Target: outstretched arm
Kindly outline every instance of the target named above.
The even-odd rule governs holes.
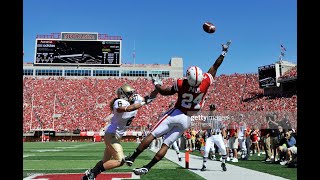
[[[140,108],[141,107],[147,103],[143,102],[140,102],[142,103],[135,103],[131,105],[127,106],[123,106],[116,109],[118,113],[126,112],[130,112]]]
[[[219,54],[219,56],[213,65],[208,71],[208,74],[209,72],[212,76],[214,78],[219,67],[222,63],[226,54],[227,54],[229,46],[231,43],[230,39],[226,44],[222,44],[222,52],[220,56]]]
[[[159,92],[158,89],[155,88],[154,91],[152,91],[149,95],[144,97],[146,104],[148,104],[152,102],[156,97]]]
[[[166,88],[158,84],[156,85],[155,86],[157,90],[158,90],[161,95],[167,96],[172,95],[176,93],[176,90],[175,92],[173,85],[172,87],[168,87]]]
[[[161,95],[167,96],[172,95],[176,93],[176,90],[175,92],[173,85],[172,87],[168,87],[166,88],[161,85],[163,84],[159,76],[152,76],[152,81],[155,87]]]

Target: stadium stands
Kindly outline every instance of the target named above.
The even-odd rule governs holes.
[[[78,128],[82,131],[99,131],[105,124],[104,120],[111,112],[109,108],[110,101],[116,96],[115,92],[118,87],[126,82],[133,86],[139,94],[144,95],[152,91],[153,87],[150,79],[144,78],[139,78],[136,80],[131,80],[124,78],[113,78],[105,79],[85,78],[79,79],[75,78],[53,77],[43,78],[25,76],[23,82],[23,129],[24,133],[30,131],[30,129],[37,129],[41,128],[40,121],[43,129],[54,129],[58,132],[65,131],[70,132]],[[297,99],[297,95],[263,96],[263,90],[258,88],[258,74],[239,74],[235,73],[230,75],[221,75],[215,78],[215,82],[209,90],[203,110],[208,110],[208,104],[215,103],[218,111],[221,115],[225,115],[236,116],[236,113],[247,113],[247,117],[248,124],[260,122],[262,123],[266,113],[273,111],[292,114],[290,119],[295,128],[296,123]],[[166,97],[159,95],[153,103],[140,109],[137,116],[131,126],[130,130],[140,131],[150,123],[153,124],[157,121],[160,114],[167,110],[168,106],[177,99],[175,96]],[[164,85],[172,86],[173,79],[169,78],[164,80]],[[296,67],[292,71],[288,72],[288,76],[296,76]],[[61,114],[61,117],[53,118],[53,114]]]
[[[285,80],[289,79],[288,80],[290,79],[297,78],[297,66],[294,67],[287,71],[280,77],[279,76],[279,80]]]

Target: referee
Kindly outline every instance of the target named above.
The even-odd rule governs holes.
[[[224,172],[225,171],[227,170],[225,162],[227,157],[227,154],[225,145],[223,139],[223,135],[225,138],[226,133],[224,128],[223,130],[223,125],[221,121],[221,119],[215,118],[211,117],[213,116],[208,116],[208,117],[205,123],[207,124],[208,123],[211,125],[209,126],[203,127],[208,131],[209,131],[209,136],[206,140],[205,147],[205,149],[203,157],[203,165],[201,169],[201,171],[206,171],[206,164],[208,157],[209,152],[212,145],[215,144],[217,145],[222,155],[222,162],[221,166]],[[214,104],[211,104],[210,107],[210,114],[212,114],[211,112],[215,111],[215,109],[216,109]],[[210,134],[210,131],[211,132],[213,133]]]

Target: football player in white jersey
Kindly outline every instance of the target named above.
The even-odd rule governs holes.
[[[156,89],[148,96],[142,97],[136,93],[134,88],[127,84],[125,84],[119,88],[118,87],[117,94],[118,97],[113,100],[110,104],[110,108],[114,115],[111,119],[111,123],[107,125],[105,130],[104,141],[106,146],[104,152],[103,158],[96,164],[94,168],[87,170],[82,178],[84,180],[94,180],[98,174],[106,170],[109,170],[121,166],[125,163],[123,150],[120,141],[124,133],[130,125],[132,121],[136,115],[139,108],[146,104],[148,104],[158,95],[158,90]]]
[[[226,44],[222,44],[222,52],[206,73],[202,73],[202,70],[196,66],[189,67],[186,72],[186,78],[178,78],[171,87],[166,87],[162,86],[162,81],[158,78],[153,78],[152,80],[155,87],[161,95],[168,96],[177,94],[178,98],[173,108],[169,109],[154,127],[150,134],[145,138],[141,142],[132,155],[125,158],[127,165],[132,165],[134,161],[150,144],[154,139],[164,135],[164,140],[162,146],[149,163],[143,167],[134,169],[133,172],[137,175],[142,175],[148,173],[151,168],[164,157],[172,143],[178,139],[183,133],[185,131],[191,127],[191,115],[198,113],[203,105],[203,100],[209,88],[212,83],[218,69],[228,51],[231,40]]]
[[[206,164],[208,157],[209,152],[212,145],[215,144],[217,145],[220,152],[221,152],[222,158],[222,162],[221,166],[224,172],[225,171],[227,170],[225,162],[227,157],[227,154],[225,144],[223,140],[223,137],[226,137],[226,132],[223,124],[221,119],[214,119],[211,121],[209,121],[211,125],[212,125],[210,129],[209,125],[207,129],[208,130],[211,132],[211,136],[206,139],[204,155],[203,156],[203,165],[201,171],[206,171]],[[210,104],[210,108],[211,112],[210,113],[214,111],[215,110],[215,106],[213,105],[212,107]],[[207,123],[209,122],[204,122]]]

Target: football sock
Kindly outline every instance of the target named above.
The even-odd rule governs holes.
[[[222,155],[222,163],[225,163],[227,158],[227,155]]]
[[[206,166],[206,163],[208,158],[207,157],[203,157],[203,166]]]
[[[104,167],[103,166],[103,162],[101,161],[99,161],[91,171],[93,172],[95,177],[102,172],[105,171]]]
[[[133,160],[135,160],[138,155],[141,154],[142,151],[141,151],[137,148],[131,156],[130,158]]]
[[[153,167],[156,163],[160,161],[162,159],[158,160],[154,157],[146,166],[143,166],[148,169],[152,169],[150,168]]]

